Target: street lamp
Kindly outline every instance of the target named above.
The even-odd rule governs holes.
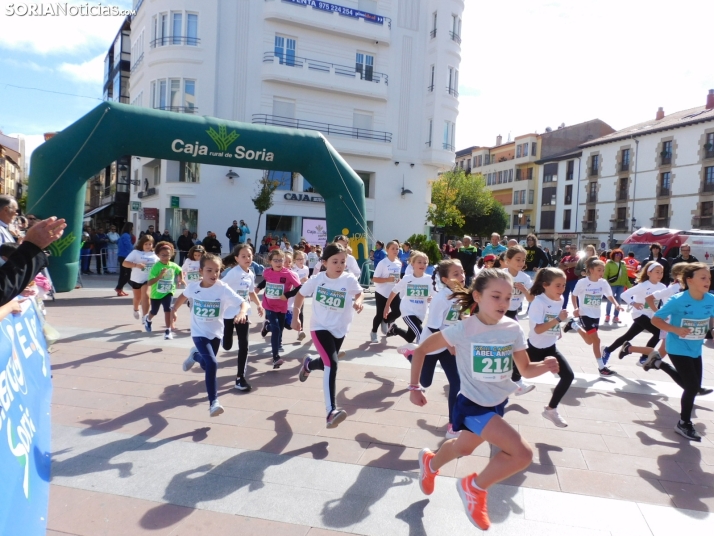
[[[521,225],[522,227],[523,210],[521,209],[520,208],[517,217],[518,215],[518,237],[517,239],[520,245]]]

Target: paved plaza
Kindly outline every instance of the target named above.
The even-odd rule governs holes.
[[[436,450],[443,441],[447,422],[446,377],[438,370],[425,408],[410,405],[408,393],[409,364],[395,350],[401,338],[380,338],[380,344],[367,344],[374,310],[373,293],[347,336],[337,378],[338,404],[348,412],[347,420],[334,429],[326,430],[321,371],[316,372],[304,383],[298,382],[299,359],[314,351],[309,338],[299,344],[293,331],[284,332],[286,365],[274,372],[269,362],[269,339],[262,340],[254,314],[249,359],[250,394],[233,389],[237,349],[219,354],[219,399],[227,410],[219,417],[210,419],[202,371],[197,367],[185,374],[180,367],[191,345],[187,311],[179,316],[176,339],[164,342],[161,315],[154,320],[155,333],[146,333],[132,315],[131,299],[114,297],[114,276],[85,278],[85,288],[68,293],[47,304],[49,322],[63,334],[53,351],[52,464],[48,535],[218,535],[326,536],[346,533],[365,535],[460,535],[480,532],[468,522],[455,488],[456,479],[483,468],[492,454],[487,445],[443,468],[433,495],[427,497],[419,490],[417,453],[425,446]],[[535,379],[537,390],[510,400],[505,417],[534,448],[534,462],[527,470],[490,489],[491,534],[502,535],[670,536],[675,533],[714,534],[714,394],[696,399],[694,421],[704,440],[692,444],[674,433],[681,391],[663,372],[644,372],[631,356],[612,364],[616,377],[599,378],[592,353],[577,334],[566,334],[558,346],[576,372],[576,381],[559,407],[570,426],[560,430],[540,415],[556,380],[551,374]],[[714,346],[705,348],[704,385],[714,387]],[[612,342],[631,322],[627,314],[623,326],[601,328],[601,339]],[[644,343],[649,336],[639,335],[634,341]]]

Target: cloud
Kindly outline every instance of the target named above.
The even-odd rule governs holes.
[[[33,61],[21,61],[11,58],[1,58],[0,61],[1,62],[9,66],[21,69],[26,69],[37,72],[51,72],[54,70],[49,67],[41,65]]]
[[[82,63],[77,64],[69,63],[63,63],[58,67],[58,71],[67,77],[74,81],[83,83],[100,84],[103,82],[104,70],[104,59],[107,54],[103,53],[95,57]]]

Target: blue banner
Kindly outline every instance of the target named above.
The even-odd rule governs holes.
[[[355,9],[317,0],[283,0],[283,1],[305,6],[309,6],[315,9],[325,11],[336,12],[341,15],[356,18],[361,18],[369,22],[382,25],[384,22],[384,17],[379,15],[369,13]]]
[[[0,322],[0,535],[21,534],[25,536],[44,535],[46,531],[49,491],[50,469],[50,406],[52,389],[50,363],[42,328],[42,324],[32,300],[25,300],[22,315],[10,315]]]

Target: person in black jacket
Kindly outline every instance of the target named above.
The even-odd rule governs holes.
[[[641,262],[641,266],[645,266],[647,262],[654,261],[658,262],[663,268],[664,275],[661,281],[665,284],[668,284],[670,280],[670,265],[668,261],[661,255],[662,248],[659,243],[654,243],[650,245],[650,254],[648,258]]]
[[[240,244],[240,239],[243,233],[236,220],[234,220],[232,226],[228,228],[226,232],[226,236],[229,241],[229,248],[231,252],[236,245]]]
[[[61,237],[66,227],[65,220],[52,217],[45,220],[39,221],[28,230],[22,243],[0,268],[0,286],[2,293],[0,300],[0,306],[7,304],[19,295],[47,264],[47,257],[43,250]]]
[[[675,258],[671,261],[671,267],[679,263],[692,263],[699,262],[697,258],[691,255],[691,246],[685,243],[680,246],[680,255]]]
[[[216,238],[215,232],[208,231],[206,237],[202,240],[202,244],[208,253],[212,253],[217,255],[221,255],[221,244]]]
[[[180,264],[182,267],[188,252],[194,244],[192,240],[191,235],[188,229],[184,229],[182,235],[178,237],[177,244],[176,243],[179,253]]]
[[[524,269],[527,275],[533,279],[537,270],[549,266],[549,259],[543,249],[538,246],[536,235],[531,233],[526,237],[526,263]]]

